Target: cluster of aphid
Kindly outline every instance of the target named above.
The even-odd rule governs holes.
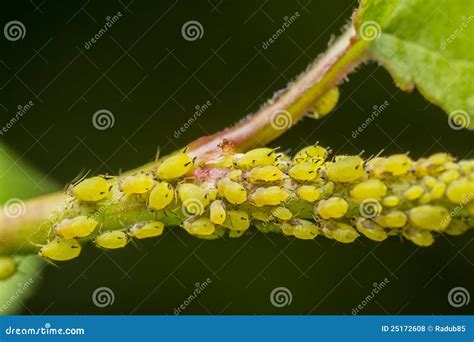
[[[405,154],[371,158],[365,162],[360,156],[336,156],[330,159],[328,150],[317,145],[304,148],[291,158],[270,148],[257,148],[244,154],[222,153],[219,158],[201,162],[194,160],[184,151],[164,159],[156,168],[121,177],[109,178],[100,176],[84,179],[69,189],[70,201],[66,207],[59,209],[49,224],[49,242],[40,248],[40,255],[53,260],[67,260],[77,257],[81,250],[79,239],[92,238],[97,246],[107,249],[123,248],[131,239],[143,239],[162,235],[165,226],[179,225],[189,233],[198,237],[212,239],[227,234],[232,237],[240,236],[253,224],[264,232],[278,232],[301,239],[314,239],[318,234],[343,243],[352,242],[361,234],[375,241],[382,241],[390,235],[400,235],[420,246],[429,246],[434,242],[433,233],[443,232],[455,235],[461,234],[474,225],[474,160],[455,162],[449,154],[441,153],[415,161]]]

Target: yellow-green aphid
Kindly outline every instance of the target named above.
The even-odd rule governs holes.
[[[179,153],[165,159],[159,166],[157,170],[157,174],[160,179],[167,180],[178,178],[183,176],[189,172],[192,168],[194,163],[191,157],[184,153]]]
[[[448,170],[444,172],[439,176],[439,180],[445,183],[449,183],[453,181],[458,179],[460,177],[460,173],[456,170]]]
[[[450,183],[446,191],[446,195],[451,202],[459,204],[462,203],[467,203],[474,200],[474,180],[470,180],[466,178],[461,178]]]
[[[178,194],[181,201],[186,209],[187,212],[194,215],[202,215],[209,202],[208,196],[206,195],[206,191],[199,186],[191,183],[184,183],[179,185],[178,190]]]
[[[351,226],[347,224],[338,222],[331,222],[330,226],[323,227],[323,231],[326,237],[330,238],[342,243],[350,243],[354,241],[359,235],[357,231]]]
[[[247,200],[247,192],[244,186],[239,183],[230,180],[224,179],[218,182],[218,190],[220,195],[225,198],[232,204],[241,204]]]
[[[403,194],[404,198],[408,200],[413,200],[417,199],[421,197],[425,191],[425,190],[422,186],[416,185],[412,185],[414,186],[410,186]]]
[[[78,257],[81,251],[81,246],[76,239],[67,240],[57,237],[56,238],[42,247],[39,252],[40,256],[48,258],[52,260],[60,261],[64,261],[72,259]]]
[[[216,200],[211,203],[210,208],[210,217],[211,221],[215,224],[221,224],[225,221],[226,215],[226,213],[223,202],[219,200]]]
[[[430,231],[426,230],[417,229],[413,227],[409,227],[408,229],[404,229],[402,233],[405,238],[411,241],[417,245],[424,247],[428,247],[434,243],[434,238]]]
[[[451,221],[451,217],[449,211],[445,208],[440,206],[428,205],[422,205],[417,207],[410,209],[409,214],[410,222],[415,226],[424,229],[438,231],[442,231],[446,229]]]
[[[382,215],[380,215],[375,218],[375,222],[381,226],[387,228],[400,228],[404,227],[407,221],[407,216],[404,212],[396,210],[395,210]]]
[[[350,193],[353,199],[357,201],[362,201],[365,199],[371,198],[379,200],[381,197],[385,196],[387,192],[387,188],[385,184],[381,181],[377,179],[370,179],[372,180],[367,180],[357,184],[353,188]]]
[[[294,227],[291,223],[287,222],[281,222],[283,223],[278,223],[278,225],[280,228],[283,234],[289,236],[293,236],[294,232]]]
[[[164,229],[164,225],[162,222],[158,221],[153,221],[149,222],[136,224],[129,230],[129,234],[134,237],[138,239],[142,239],[154,237],[158,236],[162,234]]]
[[[153,210],[161,210],[168,206],[172,201],[174,197],[174,191],[172,187],[169,183],[165,182],[161,182],[156,184],[151,191],[148,198],[148,207]]]
[[[292,224],[292,233],[296,238],[305,240],[314,239],[318,234],[318,230],[315,224],[309,221],[301,219],[296,219]]]
[[[319,190],[319,189],[314,186],[310,185],[302,185],[304,186],[300,186],[297,190],[297,194],[300,199],[307,201],[312,203],[320,198],[321,194]]]
[[[234,181],[241,181],[242,179],[242,170],[238,169],[234,169],[236,170],[231,170],[228,174],[229,179],[230,179]]]
[[[386,158],[382,157],[376,157],[367,161],[366,164],[367,169],[374,177],[379,178],[383,178],[385,170],[384,166],[386,161]]]
[[[9,257],[0,257],[0,281],[5,280],[9,278],[16,273],[17,267],[17,266],[13,259]]]
[[[248,177],[249,181],[253,183],[264,182],[272,182],[277,181],[282,179],[283,174],[281,170],[277,167],[272,165],[267,165],[269,166],[257,167],[253,168],[252,170],[248,172]]]
[[[294,165],[289,169],[289,173],[288,173],[290,177],[296,180],[303,181],[308,181],[312,180],[316,178],[318,174],[318,165],[312,162],[303,162]]]
[[[72,192],[74,197],[82,201],[91,202],[95,202],[100,200],[106,197],[110,190],[110,186],[106,179],[100,176],[96,176],[84,180],[79,183],[73,187]]]
[[[261,207],[267,205],[278,205],[285,201],[289,196],[288,192],[284,189],[277,186],[270,186],[272,187],[262,188],[264,187],[257,188],[251,197],[252,201],[257,207]]]
[[[88,236],[93,232],[99,222],[93,219],[86,216],[77,216],[77,217],[65,219],[55,226],[55,231],[61,236],[66,239],[71,239],[77,237],[84,237]]]
[[[271,213],[263,209],[253,209],[251,212],[251,214],[252,218],[261,221],[271,221],[273,218]]]
[[[469,230],[469,226],[465,221],[458,219],[452,219],[451,222],[447,228],[444,232],[450,235],[454,235],[455,236],[463,234],[468,230]]]
[[[338,87],[333,87],[321,96],[314,104],[314,114],[315,118],[320,118],[326,115],[334,109],[339,99],[340,93]]]
[[[390,195],[385,197],[382,199],[382,204],[385,206],[390,207],[394,207],[400,204],[400,200],[398,196],[394,195]]]
[[[446,188],[446,184],[442,182],[438,182],[437,184],[433,186],[431,190],[430,195],[433,200],[438,199],[440,199],[444,195]]]
[[[146,173],[138,173],[138,174],[125,177],[120,183],[120,190],[127,195],[142,194],[148,192],[152,187],[154,182],[152,174]]]
[[[304,148],[297,153],[296,154],[293,159],[293,163],[299,163],[310,162],[318,166],[322,165],[327,158],[328,154],[328,150],[318,145],[314,145],[310,146]]]
[[[337,182],[350,182],[354,181],[358,179],[363,175],[364,171],[363,164],[363,160],[358,156],[343,156],[330,165],[327,170],[327,175],[329,180]]]
[[[226,219],[222,225],[227,228],[233,230],[241,231],[246,230],[250,227],[250,221],[248,215],[245,211],[237,210],[231,210],[227,212]]]
[[[102,248],[109,249],[117,249],[125,247],[128,242],[127,236],[125,232],[118,230],[113,231],[109,231],[102,233],[96,237],[94,241],[97,246]]]
[[[434,165],[442,165],[450,162],[454,160],[453,159],[449,154],[445,153],[437,153],[428,157],[428,162]]]
[[[253,167],[262,166],[273,165],[276,160],[276,154],[274,150],[270,148],[258,148],[247,152],[241,158],[237,160],[237,166],[242,169],[249,169]]]
[[[293,216],[292,212],[287,208],[283,207],[277,207],[272,211],[272,215],[276,218],[282,220],[288,220],[292,218]]]
[[[321,200],[318,204],[316,210],[319,215],[320,216],[325,219],[334,218],[339,218],[345,215],[347,211],[348,207],[348,203],[343,199],[339,197],[332,197],[325,200]]]
[[[375,241],[381,241],[385,240],[388,236],[388,235],[384,228],[383,228],[379,225],[371,220],[364,218],[357,218],[356,222],[356,226],[357,230],[368,238]]]
[[[184,221],[183,226],[184,229],[189,233],[195,235],[209,235],[213,234],[215,230],[215,226],[211,221],[210,219],[203,217],[201,217],[195,220],[188,220]]]
[[[395,154],[385,159],[383,166],[385,172],[391,173],[392,175],[397,176],[407,174],[410,169],[412,165],[412,161],[407,155],[403,154]]]

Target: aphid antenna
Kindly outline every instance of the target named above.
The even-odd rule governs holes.
[[[74,186],[81,182],[83,180],[88,176],[91,171],[90,169],[87,171],[86,172],[83,168],[78,174],[77,176],[73,178],[69,184],[66,186]]]

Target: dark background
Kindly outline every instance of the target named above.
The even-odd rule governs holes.
[[[0,36],[0,114],[2,127],[12,116],[16,107],[32,100],[35,106],[1,138],[24,158],[60,184],[66,184],[82,171],[116,174],[154,159],[158,146],[165,155],[205,134],[216,132],[258,109],[266,99],[293,79],[320,53],[348,21],[358,1],[220,1],[216,0],[186,1],[38,1],[4,1],[1,6],[1,27],[11,20],[20,20],[26,27],[26,38],[13,43]],[[438,236],[433,247],[421,248],[394,237],[380,244],[362,238],[347,246],[322,238],[311,241],[297,241],[281,236],[252,232],[239,239],[200,241],[175,228],[169,230],[163,238],[141,242],[119,251],[107,252],[88,246],[79,258],[56,267],[46,266],[41,288],[25,306],[24,314],[170,314],[193,292],[195,283],[211,278],[212,284],[182,312],[192,314],[348,314],[371,292],[373,284],[388,279],[390,283],[359,313],[364,314],[465,314],[472,311],[473,304],[456,309],[449,305],[446,294],[457,285],[473,291],[473,232],[457,237]],[[472,158],[473,132],[450,130],[444,112],[423,99],[417,92],[407,94],[398,90],[385,70],[372,63],[362,67],[341,87],[342,97],[336,111],[321,121],[306,119],[271,145],[293,150],[318,141],[333,148],[337,153],[359,153],[362,149],[367,157],[382,150],[388,154],[408,151],[416,158],[439,151],[447,151],[460,158]],[[91,299],[93,291],[100,286],[110,287],[115,295],[115,302],[107,308],[96,308]],[[288,288],[293,296],[292,303],[284,308],[272,307],[269,298],[272,289],[281,286]],[[111,110],[115,118],[114,127],[103,131],[93,128],[92,114],[101,109]],[[355,140],[350,135],[370,114],[374,105],[381,105],[386,100],[389,107]],[[190,20],[198,20],[204,28],[202,39],[187,42],[181,34],[181,25]],[[209,101],[213,105],[177,140],[172,134],[192,116],[195,107]],[[84,46],[104,25],[107,17],[122,11],[123,17],[87,51]],[[267,50],[261,46],[297,10],[301,16]]]

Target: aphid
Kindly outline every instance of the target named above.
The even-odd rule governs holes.
[[[272,182],[276,181],[281,180],[283,174],[278,167],[271,165],[260,167],[253,168],[248,173],[248,178],[251,183],[268,182]]]
[[[468,229],[469,231],[469,226],[465,221],[458,219],[452,219],[451,222],[447,228],[444,232],[450,235],[456,236],[465,233]]]
[[[460,204],[461,203],[465,203],[469,202],[474,199],[474,180],[469,180],[466,178],[461,178],[450,183],[446,191],[446,195],[449,200],[454,203]]]
[[[386,158],[382,157],[376,157],[367,161],[366,166],[367,170],[369,171],[371,175],[377,178],[383,178],[385,170],[384,166],[386,161]]]
[[[453,159],[449,154],[445,153],[437,153],[428,157],[428,162],[434,165],[442,165],[449,162],[453,161]]]
[[[178,194],[181,201],[186,209],[187,212],[194,215],[201,215],[209,203],[209,200],[205,190],[199,186],[191,183],[184,183],[179,185],[178,190]]]
[[[366,199],[371,198],[379,200],[381,197],[385,196],[387,192],[387,188],[385,184],[381,181],[377,179],[370,179],[372,180],[367,180],[357,184],[353,188],[350,192],[352,198],[358,201],[362,201]]]
[[[317,213],[324,219],[335,218],[339,218],[345,215],[347,211],[348,207],[348,203],[343,199],[339,197],[332,197],[325,200],[321,200],[316,208]]]
[[[281,220],[289,220],[293,217],[293,213],[287,208],[283,207],[277,207],[272,211],[272,215],[276,218],[280,219]]]
[[[331,221],[333,222],[326,223],[323,227],[323,232],[327,238],[330,238],[342,243],[350,243],[354,241],[359,235],[357,231],[353,227],[349,225],[344,223],[337,222]]]
[[[228,174],[229,179],[230,179],[234,181],[241,181],[242,179],[242,170],[238,169],[234,169],[236,170],[231,170]]]
[[[77,237],[84,237],[88,236],[93,232],[99,222],[93,219],[86,216],[77,216],[77,217],[65,219],[55,226],[56,232],[61,236],[66,239],[71,239]]]
[[[183,226],[184,229],[189,233],[195,235],[209,235],[213,234],[215,230],[215,226],[211,221],[210,219],[203,217],[201,217],[197,219],[192,221],[188,220],[184,221]]]
[[[265,188],[261,187],[255,190],[251,197],[253,203],[258,207],[262,207],[266,205],[278,205],[285,201],[289,196],[288,192],[284,189],[277,186],[273,186]]]
[[[297,190],[297,194],[300,199],[307,201],[312,203],[313,202],[319,199],[321,195],[320,191],[314,186],[310,185],[302,185],[304,186],[300,186]]]
[[[127,236],[125,232],[118,230],[108,231],[103,233],[99,235],[95,238],[94,243],[99,247],[106,249],[117,249],[125,247],[128,242]]]
[[[224,179],[218,182],[218,186],[219,194],[224,197],[232,204],[241,204],[247,200],[247,192],[243,185],[239,183],[230,180]]]
[[[57,237],[56,238],[42,247],[39,252],[40,256],[48,258],[52,260],[60,261],[64,261],[72,259],[78,257],[81,251],[81,246],[76,239],[67,240]]]
[[[291,165],[291,160],[287,155],[280,153],[277,155],[277,159],[275,163],[275,166],[279,168],[281,171],[285,172],[288,170],[290,163]]]
[[[157,170],[157,175],[160,179],[167,180],[178,178],[183,176],[189,172],[192,168],[194,164],[193,159],[185,153],[179,153],[165,159],[159,166]]]
[[[434,238],[432,234],[427,230],[425,230],[417,229],[413,227],[409,227],[409,228],[403,230],[402,233],[405,238],[411,241],[417,245],[424,247],[428,247],[434,243]]]
[[[385,206],[390,207],[394,207],[400,204],[400,200],[398,196],[394,195],[390,195],[385,197],[382,199],[382,204]]]
[[[445,183],[449,183],[460,178],[460,173],[456,170],[448,170],[444,172],[439,176],[439,180]]]
[[[288,173],[290,177],[296,180],[303,181],[308,181],[312,180],[316,178],[318,174],[318,168],[317,164],[310,162],[303,162],[294,165],[290,168]]]
[[[152,174],[146,173],[139,173],[139,174],[128,176],[121,180],[120,185],[120,190],[127,195],[142,194],[148,192],[152,187],[154,182]]]
[[[328,150],[318,145],[314,145],[310,146],[304,148],[297,153],[296,154],[293,159],[293,163],[299,163],[310,162],[318,166],[322,165],[327,158],[328,154]]]
[[[383,228],[379,225],[371,220],[364,218],[357,218],[356,222],[356,226],[357,230],[368,238],[375,241],[381,241],[385,240],[388,236],[388,235],[384,228]]]
[[[242,169],[249,169],[253,167],[260,166],[265,166],[274,164],[276,160],[276,154],[274,150],[270,148],[259,148],[246,152],[241,158],[237,160],[237,166]]]
[[[223,224],[222,225],[227,228],[233,230],[242,231],[247,230],[250,226],[250,221],[248,215],[245,211],[237,210],[231,210],[227,212],[226,218]]]
[[[9,278],[16,273],[17,267],[16,263],[14,262],[12,258],[8,257],[0,257],[0,281],[5,280]]]
[[[335,186],[335,183],[333,182],[328,182],[322,186],[321,189],[321,197],[324,198],[325,198],[333,194]]]
[[[296,219],[292,224],[292,233],[296,238],[305,240],[314,239],[318,234],[318,230],[315,224],[309,221],[301,219]]]
[[[400,228],[404,227],[407,221],[407,217],[405,213],[401,211],[395,210],[383,215],[380,215],[375,218],[375,222],[381,226],[387,228]]]
[[[134,237],[138,239],[142,239],[154,237],[158,236],[162,234],[164,229],[164,225],[162,222],[158,221],[153,221],[149,222],[137,224],[136,224],[129,230],[129,234]]]
[[[445,208],[440,206],[430,205],[422,205],[417,207],[410,209],[409,214],[409,218],[411,223],[416,226],[422,229],[432,230],[437,231],[442,231],[446,229],[451,221],[451,217],[449,211]]]
[[[427,193],[425,193],[418,199],[418,203],[421,204],[426,204],[430,202],[431,202],[432,198],[431,194]]]
[[[84,180],[79,183],[72,188],[72,192],[74,197],[82,201],[91,202],[95,202],[100,200],[106,197],[110,190],[110,186],[106,179],[100,176],[96,176]]]
[[[412,165],[412,161],[407,155],[403,154],[395,154],[385,159],[383,166],[385,172],[391,173],[392,175],[397,176],[407,174],[410,169]]]
[[[169,183],[165,182],[161,182],[156,184],[151,191],[148,198],[148,207],[153,210],[161,210],[168,206],[172,201],[174,197],[174,191],[172,187]]]
[[[350,182],[354,181],[358,179],[363,175],[364,171],[363,164],[363,160],[358,156],[343,156],[330,165],[327,169],[327,175],[329,180],[339,182]]]
[[[437,179],[435,177],[429,176],[428,175],[423,177],[423,181],[426,186],[431,189],[439,183]]]
[[[320,118],[326,115],[334,109],[339,99],[340,93],[338,87],[333,87],[321,96],[314,104],[314,114],[315,118]]]
[[[215,224],[221,224],[225,221],[226,215],[226,213],[223,202],[219,200],[215,200],[211,203],[210,208],[210,217],[211,221]]]
[[[404,198],[408,200],[415,200],[421,197],[425,191],[426,190],[422,187],[418,185],[412,185],[414,186],[410,186],[403,194]]]

